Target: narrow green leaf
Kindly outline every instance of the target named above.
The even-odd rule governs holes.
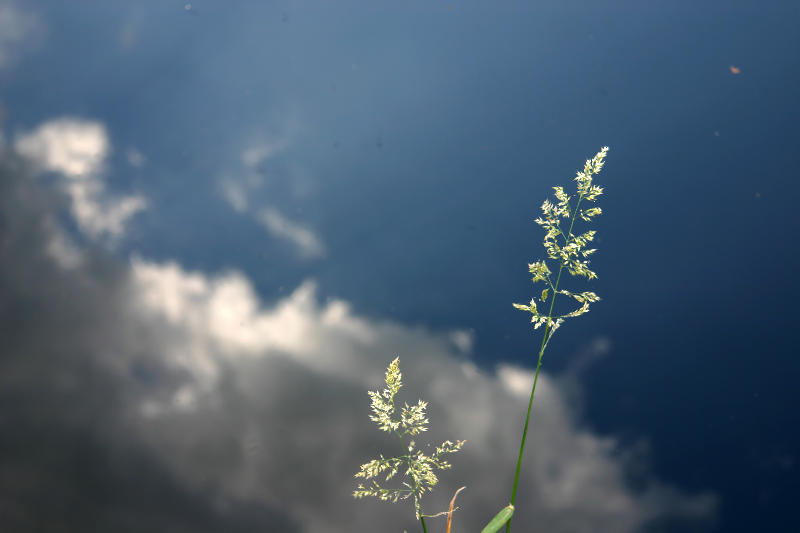
[[[501,510],[483,529],[481,533],[495,533],[501,529],[512,516],[514,511],[514,506],[510,504]]]

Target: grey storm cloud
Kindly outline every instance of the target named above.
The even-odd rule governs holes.
[[[470,336],[464,331],[435,331],[357,315],[344,300],[318,301],[313,281],[304,283],[290,295],[274,303],[263,302],[246,276],[234,270],[210,274],[186,270],[178,261],[159,263],[135,256],[128,262],[113,257],[90,240],[77,250],[82,260],[65,265],[51,253],[61,218],[69,215],[69,199],[56,189],[38,183],[24,160],[7,151],[0,162],[0,516],[4,531],[274,531],[335,532],[415,529],[412,506],[353,500],[354,474],[360,464],[395,445],[370,423],[366,390],[381,388],[385,365],[398,354],[404,377],[403,401],[428,400],[432,428],[423,443],[466,438],[466,448],[453,458],[454,469],[443,474],[439,488],[423,502],[427,513],[443,510],[455,490],[464,484],[454,531],[475,531],[506,503],[531,371],[502,365],[492,374],[469,363]],[[643,531],[674,520],[701,527],[712,524],[717,502],[713,493],[686,493],[647,475],[632,487],[628,471],[642,461],[610,436],[597,435],[582,427],[568,391],[577,386],[544,374],[540,381],[515,525],[519,530],[616,532]]]

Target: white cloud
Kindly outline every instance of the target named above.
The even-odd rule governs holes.
[[[465,450],[453,458],[454,470],[443,474],[440,489],[425,500],[428,513],[443,510],[456,487],[467,484],[468,490],[459,497],[459,523],[473,530],[505,504],[532,376],[531,370],[502,365],[494,376],[481,371],[459,355],[471,338],[466,332],[435,332],[391,322],[379,322],[355,315],[344,300],[318,304],[313,283],[304,283],[288,297],[270,306],[263,305],[249,281],[236,271],[213,276],[183,270],[177,263],[160,264],[134,259],[131,269],[133,309],[159,344],[158,353],[167,365],[192,378],[142,400],[140,407],[142,436],[172,468],[178,478],[192,487],[214,486],[227,499],[257,502],[287,510],[309,532],[370,531],[376,523],[392,523],[398,531],[413,518],[411,506],[353,501],[350,495],[357,466],[391,445],[368,419],[367,389],[380,389],[386,363],[399,354],[405,383],[402,400],[429,399],[432,424],[430,442],[459,438],[467,439]],[[639,491],[626,486],[626,459],[615,438],[595,435],[582,427],[560,383],[544,373],[540,375],[522,479],[516,524],[521,531],[533,529],[592,533],[637,531],[646,521],[666,514],[699,519],[713,515],[716,499],[710,494],[689,495],[651,479]]]
[[[105,159],[110,149],[106,128],[101,123],[68,118],[61,118],[44,123],[32,132],[18,138],[15,145],[18,152],[40,164],[45,170],[59,172],[70,178],[77,179],[86,178],[101,171]]]
[[[317,257],[324,255],[324,247],[319,239],[313,231],[303,226],[288,219],[281,214],[274,208],[265,208],[256,213],[256,218],[267,230],[274,237],[285,240],[294,245],[301,255],[308,258]]]
[[[113,242],[124,234],[125,225],[130,218],[147,207],[147,201],[139,194],[110,199],[104,192],[103,174],[106,160],[111,148],[106,129],[102,123],[71,118],[61,118],[46,122],[31,132],[17,137],[15,144],[16,151],[38,164],[42,170],[60,173],[68,179],[63,187],[72,200],[72,213],[82,231],[93,239],[107,237]]]

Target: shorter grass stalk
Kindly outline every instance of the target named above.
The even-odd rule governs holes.
[[[353,494],[355,498],[373,497],[394,503],[401,499],[413,498],[416,518],[420,521],[424,533],[428,533],[421,505],[421,499],[424,493],[429,491],[439,482],[435,470],[449,469],[452,465],[442,457],[460,450],[466,441],[444,441],[430,456],[417,449],[414,439],[407,442],[407,453],[396,457],[386,458],[381,454],[378,458],[362,465],[355,477],[373,481],[366,484],[359,484]],[[415,406],[406,404],[398,411],[395,405],[395,397],[402,386],[402,376],[399,369],[399,358],[395,358],[386,370],[385,378],[386,388],[382,392],[367,391],[371,399],[373,415],[369,418],[378,424],[379,429],[393,434],[403,440],[426,431],[429,422],[426,413],[427,402],[419,400]],[[401,487],[385,488],[374,478],[383,477],[387,483],[402,469],[404,469],[403,477],[408,479],[401,483]]]

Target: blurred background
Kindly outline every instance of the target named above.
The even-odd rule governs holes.
[[[541,333],[511,303],[527,302],[543,288],[531,284],[526,265],[544,256],[538,208],[556,184],[574,190],[574,174],[605,144],[611,149],[597,183],[604,187],[591,283],[571,277],[565,287],[601,295],[589,314],[566,322],[548,346],[535,403],[513,530],[559,532],[798,531],[798,359],[795,352],[800,269],[797,156],[800,145],[800,4],[792,1],[515,1],[337,2],[139,0],[135,2],[0,0],[0,528],[4,532],[322,532],[419,531],[411,505],[352,500],[359,465],[398,446],[370,422],[367,390],[381,389],[386,365],[398,355],[405,382],[400,401],[428,400],[431,429],[419,443],[468,440],[423,506],[431,514],[442,511],[461,485],[453,532],[477,531],[507,502]],[[445,531],[443,519],[430,519],[428,531]]]

